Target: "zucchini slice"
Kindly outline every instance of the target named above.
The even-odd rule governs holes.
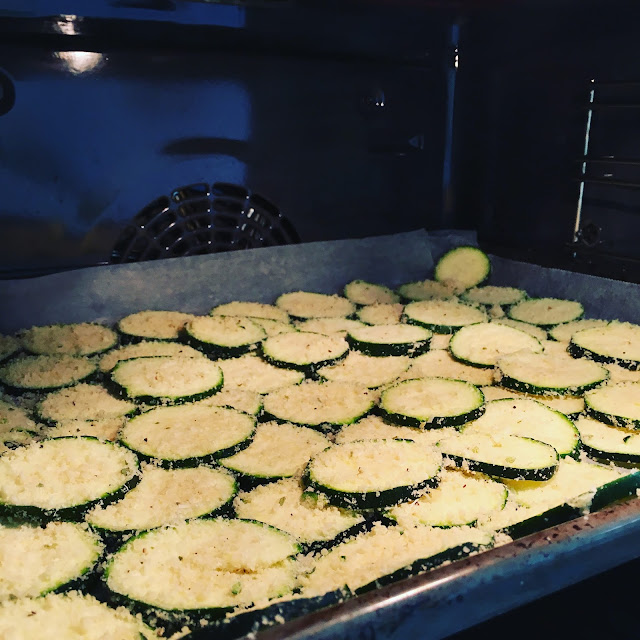
[[[575,360],[561,356],[523,352],[504,356],[498,361],[496,369],[496,379],[501,386],[536,395],[580,395],[592,388],[598,386],[608,378],[608,371],[594,362],[585,359]]]
[[[446,300],[455,297],[455,293],[452,287],[446,284],[432,280],[424,280],[406,283],[399,286],[397,290],[402,299],[409,302],[413,301]]]
[[[87,358],[66,355],[27,356],[11,360],[0,369],[0,381],[12,391],[19,393],[27,391],[45,391],[70,386],[87,379],[95,373],[97,365]]]
[[[42,528],[26,525],[15,527],[0,527],[0,601],[24,597],[36,597],[57,589],[61,589],[80,579],[93,569],[103,552],[103,546],[98,535],[90,532],[86,526],[67,522],[52,522]]]
[[[403,381],[383,391],[380,402],[380,410],[384,418],[395,424],[413,427],[429,428],[460,425],[480,417],[484,411],[484,396],[478,388],[464,381],[432,377]]]
[[[289,387],[293,385],[297,385],[305,379],[305,374],[297,370],[280,368],[266,362],[256,355],[245,355],[237,358],[221,360],[217,362],[223,372],[225,390],[230,388],[251,391],[262,394],[268,393],[284,387]]]
[[[610,425],[630,429],[640,429],[640,382],[628,382],[615,385],[609,385],[587,392],[584,397],[586,414],[600,421]]]
[[[533,439],[513,435],[476,433],[463,433],[445,438],[438,445],[443,455],[457,466],[470,471],[476,471],[492,476],[505,478],[541,481],[550,479],[558,468],[558,454],[554,448],[547,444]]]
[[[357,311],[357,316],[361,322],[371,325],[386,324],[395,324],[400,322],[404,307],[404,305],[398,303],[396,304],[375,304],[362,307]]]
[[[74,323],[43,326],[35,326],[21,333],[20,337],[23,347],[32,354],[39,355],[60,355],[87,356],[103,352],[115,346],[118,340],[116,332],[109,328],[95,323]]]
[[[640,370],[631,370],[620,366],[620,365],[608,363],[601,363],[609,373],[609,377],[608,384],[617,384],[623,382],[640,382]]]
[[[8,359],[20,351],[21,347],[21,344],[19,340],[13,336],[5,335],[0,334],[0,363]]]
[[[143,465],[140,483],[121,500],[105,506],[96,506],[86,514],[85,520],[92,527],[101,531],[116,532],[129,532],[146,530],[166,525],[174,525],[186,520],[212,514],[230,502],[237,492],[237,486],[234,476],[224,470],[203,466],[192,468],[167,470],[150,465]]]
[[[596,460],[619,463],[640,464],[640,433],[621,428],[608,425],[589,417],[580,417],[576,423],[582,439],[582,447],[588,456]]]
[[[32,420],[24,409],[13,404],[5,400],[0,399],[0,436],[7,434],[14,430],[38,431],[38,425]]]
[[[305,480],[311,490],[326,495],[329,502],[339,507],[358,509],[378,509],[393,506],[418,497],[424,489],[437,486],[439,472],[442,465],[442,457],[435,447],[425,447],[412,440],[364,440],[332,445],[313,457],[307,468]]]
[[[406,322],[427,328],[437,333],[448,334],[453,333],[463,326],[488,321],[486,312],[479,308],[473,307],[455,300],[433,300],[408,303],[404,310],[404,318]]]
[[[146,310],[131,314],[123,318],[117,323],[116,327],[121,336],[124,343],[138,342],[144,340],[178,340],[180,333],[188,322],[196,317],[191,314],[175,311],[164,311]]]
[[[311,571],[301,576],[302,594],[306,597],[318,595],[346,586],[353,592],[388,576],[398,578],[422,572],[445,560],[455,560],[471,553],[477,546],[490,544],[492,535],[467,526],[442,529],[423,526],[403,528],[399,527],[388,527],[377,523],[370,531],[344,542],[321,554],[315,556]]]
[[[150,640],[157,637],[156,632],[142,623],[139,619],[123,608],[114,609],[99,601],[92,596],[74,592],[63,594],[49,594],[41,598],[22,598],[5,602],[0,604],[0,637],[16,640],[39,640],[47,638],[58,638],[68,640],[103,640],[107,629],[112,638],[120,640]]]
[[[216,459],[238,452],[249,445],[254,434],[256,422],[255,417],[229,408],[210,406],[200,403],[168,407],[159,407],[141,414],[128,421],[120,435],[120,442],[143,457],[157,460],[164,466],[186,467],[211,462]]]
[[[268,337],[284,333],[295,331],[296,329],[292,323],[277,320],[262,318],[251,317],[252,321],[263,329]]]
[[[312,456],[327,447],[330,443],[326,437],[315,430],[284,423],[267,422],[258,425],[255,435],[249,447],[238,453],[220,460],[221,465],[238,473],[255,482],[291,477],[301,472]]]
[[[454,358],[466,364],[482,367],[493,367],[499,358],[508,354],[523,350],[539,353],[543,348],[539,341],[526,333],[514,328],[494,323],[480,323],[463,327],[451,338],[449,349]]]
[[[279,389],[266,395],[264,399],[264,412],[275,419],[300,425],[319,428],[339,426],[357,421],[371,410],[375,403],[375,394],[364,387],[348,383],[328,382],[307,382],[298,386]]]
[[[222,387],[223,375],[221,368],[209,360],[166,356],[140,358],[122,361],[115,366],[111,374],[112,388],[120,397],[131,399],[138,403],[155,404],[177,404],[202,399],[214,394]]]
[[[607,326],[610,322],[608,320],[594,319],[582,319],[560,324],[549,330],[549,335],[551,339],[559,342],[566,343],[570,342],[572,336],[576,333],[585,329],[600,328]]]
[[[612,322],[605,327],[599,327],[583,330],[574,334],[571,338],[568,349],[569,353],[575,357],[588,357],[599,362],[615,364],[627,369],[634,370],[640,369],[640,326],[630,323]]]
[[[160,341],[144,341],[119,347],[108,352],[100,359],[99,366],[100,371],[104,373],[110,372],[121,361],[138,358],[145,357],[167,356],[193,358],[207,358],[203,353],[187,345],[176,342]]]
[[[372,357],[353,350],[342,360],[336,364],[320,368],[317,373],[320,378],[330,381],[352,383],[370,388],[376,388],[393,382],[408,369],[410,360],[407,356],[385,357]]]
[[[314,318],[307,320],[296,322],[298,331],[317,333],[327,335],[339,335],[344,338],[349,330],[365,326],[365,324],[357,320],[339,317],[341,318]]]
[[[434,334],[431,339],[430,344],[430,351],[439,350],[448,350],[452,334]]]
[[[462,380],[475,385],[491,385],[493,381],[493,370],[464,364],[454,359],[447,350],[433,350],[411,360],[412,363],[406,375],[408,379],[412,378],[431,377],[448,378]]]
[[[477,287],[465,291],[461,294],[461,298],[465,301],[474,304],[481,304],[490,307],[506,307],[514,304],[526,298],[527,294],[524,290],[512,287],[488,285],[487,286]]]
[[[553,410],[561,413],[565,415],[571,420],[577,417],[584,409],[584,401],[583,397],[577,396],[540,396],[527,394],[497,386],[491,386],[489,387],[482,387],[481,390],[485,396],[486,402],[508,398],[519,399],[530,399],[535,400]]]
[[[510,318],[546,328],[550,328],[561,323],[567,323],[578,319],[584,314],[584,309],[581,303],[577,301],[553,298],[531,298],[522,301],[512,306],[508,310],[508,314]]]
[[[459,246],[445,253],[437,262],[434,271],[435,280],[452,286],[458,291],[462,291],[478,285],[488,278],[491,268],[489,257],[479,248],[472,246]]]
[[[386,304],[391,304],[399,302],[399,296],[389,288],[383,285],[371,283],[361,280],[353,280],[344,286],[344,296],[357,305]]]
[[[252,415],[257,416],[260,412],[262,408],[262,398],[260,394],[252,391],[232,387],[228,388],[225,384],[225,388],[212,396],[198,402],[200,404],[210,406],[228,407]]]
[[[466,435],[481,433],[488,434],[521,436],[541,441],[553,447],[560,457],[576,455],[580,448],[580,440],[579,433],[574,424],[563,414],[553,410],[533,399],[502,399],[487,402],[485,406],[485,412],[480,418],[464,426],[462,432]]]
[[[79,519],[94,505],[100,503],[106,504],[118,499],[139,481],[139,470],[137,458],[133,452],[114,444],[87,437],[66,437],[46,440],[15,449],[0,456],[0,521],[44,522],[51,520]]]
[[[350,330],[347,334],[347,341],[350,347],[366,355],[374,357],[403,356],[407,355],[414,357],[422,354],[428,351],[432,332],[422,327],[405,324],[392,324],[388,325],[363,326]]]
[[[73,420],[98,420],[121,417],[131,415],[136,411],[137,407],[133,402],[118,399],[111,396],[101,385],[81,383],[76,385],[55,391],[47,395],[37,406],[37,413],[43,421],[52,424]]]
[[[233,316],[218,316],[199,316],[186,323],[184,331],[184,340],[191,346],[202,351],[212,357],[219,358],[237,357],[251,350],[255,350],[260,342],[266,338],[266,332],[249,318]]]
[[[254,318],[277,321],[289,324],[289,317],[287,313],[281,309],[273,305],[256,302],[246,301],[233,301],[228,303],[218,305],[210,311],[210,315],[237,316]]]
[[[286,293],[278,297],[276,301],[276,306],[289,314],[292,318],[301,320],[312,318],[345,317],[351,316],[355,311],[355,305],[348,299],[335,295],[330,295],[318,293],[302,291],[295,291],[297,292]]]
[[[305,493],[297,479],[287,478],[276,482],[259,486],[248,492],[240,492],[234,502],[237,517],[262,522],[280,529],[294,536],[302,543],[308,545],[316,543],[333,541],[339,536],[353,533],[366,522],[364,516],[356,512],[338,508],[329,504],[321,495]]]
[[[458,470],[446,470],[441,473],[438,486],[416,500],[398,505],[387,512],[388,516],[404,528],[422,525],[445,528],[457,526],[472,525],[477,521],[502,510],[506,503],[508,493],[504,484],[483,476]]]
[[[294,332],[281,334],[267,339],[262,343],[261,353],[264,359],[269,363],[278,367],[298,370],[308,374],[313,374],[317,369],[337,362],[345,357],[350,347],[343,337],[335,335],[325,335],[307,332]]]
[[[113,441],[117,440],[120,432],[126,421],[125,417],[118,417],[95,420],[85,420],[79,419],[62,421],[51,427],[47,427],[42,430],[42,435],[48,438],[87,436],[101,440]]]
[[[548,334],[546,330],[538,326],[525,322],[505,317],[491,319],[493,320],[490,321],[496,324],[508,326],[525,332],[542,342],[543,341],[548,339]]]
[[[150,607],[173,612],[183,612],[210,617],[222,616],[233,607],[265,602],[270,599],[290,593],[294,589],[298,565],[291,557],[299,551],[299,546],[293,537],[279,530],[264,524],[240,519],[230,520],[219,518],[207,520],[192,520],[176,526],[149,531],[131,539],[110,559],[105,571],[106,585],[111,591],[124,597],[134,609]]]

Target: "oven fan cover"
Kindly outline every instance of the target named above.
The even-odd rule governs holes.
[[[168,196],[159,197],[143,208],[122,231],[115,243],[111,255],[110,263],[125,263],[183,256],[198,255],[235,250],[298,243],[300,239],[292,224],[280,211],[277,206],[262,196],[250,192],[243,187],[227,183],[200,183],[177,188]]]

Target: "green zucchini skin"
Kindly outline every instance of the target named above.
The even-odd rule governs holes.
[[[640,454],[631,454],[618,452],[604,451],[590,446],[582,442],[582,449],[588,457],[602,464],[609,464],[612,462],[620,464],[627,464],[635,466],[640,464]]]
[[[382,417],[385,422],[392,425],[406,426],[411,427],[429,429],[436,429],[451,426],[458,426],[477,419],[483,415],[485,411],[485,406],[483,405],[465,413],[455,416],[434,417],[432,420],[426,422],[416,418],[392,412],[387,412],[381,405],[375,408],[375,412]]]
[[[302,478],[303,486],[309,491],[324,494],[332,505],[354,510],[374,510],[394,506],[415,497],[423,489],[437,487],[440,479],[436,476],[425,480],[415,485],[396,487],[390,489],[360,493],[339,491],[314,482],[307,470]]]
[[[9,526],[17,526],[23,524],[43,525],[53,521],[64,521],[79,522],[83,520],[84,516],[90,509],[99,504],[105,506],[121,499],[141,481],[141,475],[138,471],[131,479],[115,491],[107,495],[83,504],[60,509],[45,509],[30,505],[13,505],[0,503],[0,525]]]
[[[413,325],[422,327],[430,330],[436,334],[454,334],[461,326],[456,326],[435,324],[418,321],[403,314],[402,317],[402,322]]]
[[[520,538],[563,523],[574,519],[582,515],[582,511],[577,507],[572,506],[568,504],[563,504],[548,510],[543,513],[501,529],[501,531],[515,539]]]
[[[619,500],[633,496],[635,497],[637,489],[640,488],[640,470],[633,473],[628,474],[618,479],[604,485],[598,488],[592,500],[590,507],[590,512],[595,512]]]
[[[628,370],[636,371],[640,370],[640,361],[626,359],[596,353],[584,347],[577,345],[571,340],[567,348],[568,353],[575,358],[584,358],[605,364],[616,364]]]
[[[132,397],[128,395],[126,388],[120,385],[111,378],[109,378],[102,383],[105,387],[114,397],[131,401],[141,405],[175,405],[196,402],[207,398],[218,392],[223,387],[223,377],[222,375],[219,384],[202,392],[188,396],[177,397],[154,396],[146,395],[136,396]]]
[[[602,412],[595,409],[585,402],[585,407],[584,414],[600,422],[616,427],[629,429],[640,430],[640,420],[636,419],[626,418],[622,416],[618,416]]]
[[[552,466],[533,469],[526,469],[505,467],[501,465],[472,460],[452,454],[442,454],[453,463],[457,467],[479,472],[490,476],[508,479],[521,480],[543,481],[548,480],[554,475],[557,469],[557,464]]]
[[[270,364],[279,368],[296,370],[302,372],[309,377],[315,377],[318,370],[323,367],[336,364],[346,358],[348,354],[348,350],[341,354],[337,357],[307,364],[300,364],[283,361],[274,358],[264,351],[261,344],[259,351],[261,358]]]
[[[411,343],[401,343],[383,344],[367,342],[358,340],[347,333],[346,339],[351,349],[356,350],[366,355],[374,357],[381,357],[409,355],[411,357],[416,357],[429,351],[431,338]]]
[[[212,344],[199,340],[190,334],[186,328],[180,331],[179,341],[191,347],[200,351],[213,360],[220,359],[225,359],[239,357],[245,354],[253,351],[257,349],[260,343],[256,342],[231,347]]]
[[[547,396],[582,395],[587,391],[595,388],[601,385],[604,381],[598,380],[588,384],[578,386],[559,388],[552,388],[542,387],[529,383],[517,380],[507,375],[503,374],[500,380],[500,386],[531,395],[538,396]]]

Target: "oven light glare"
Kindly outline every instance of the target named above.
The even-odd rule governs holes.
[[[104,58],[103,54],[95,52],[77,51],[60,51],[54,55],[61,60],[66,67],[68,71],[75,75],[78,75],[93,70],[103,62]]]

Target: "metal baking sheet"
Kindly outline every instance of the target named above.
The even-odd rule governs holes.
[[[317,243],[71,271],[28,280],[0,281],[0,333],[9,333],[34,324],[96,320],[111,322],[140,309],[173,309],[204,313],[217,304],[235,299],[271,302],[282,292],[303,289],[334,293],[351,279],[361,278],[394,286],[407,281],[431,277],[434,261],[450,247],[464,243],[476,244],[473,232],[442,232],[429,234],[423,230],[389,236]],[[635,499],[585,517],[360,596],[259,632],[260,640],[352,638],[399,640],[409,638],[439,639],[525,603],[640,556],[640,500]],[[529,294],[573,298],[585,304],[586,316],[640,321],[640,289],[637,285],[492,257],[491,283],[524,287]]]

